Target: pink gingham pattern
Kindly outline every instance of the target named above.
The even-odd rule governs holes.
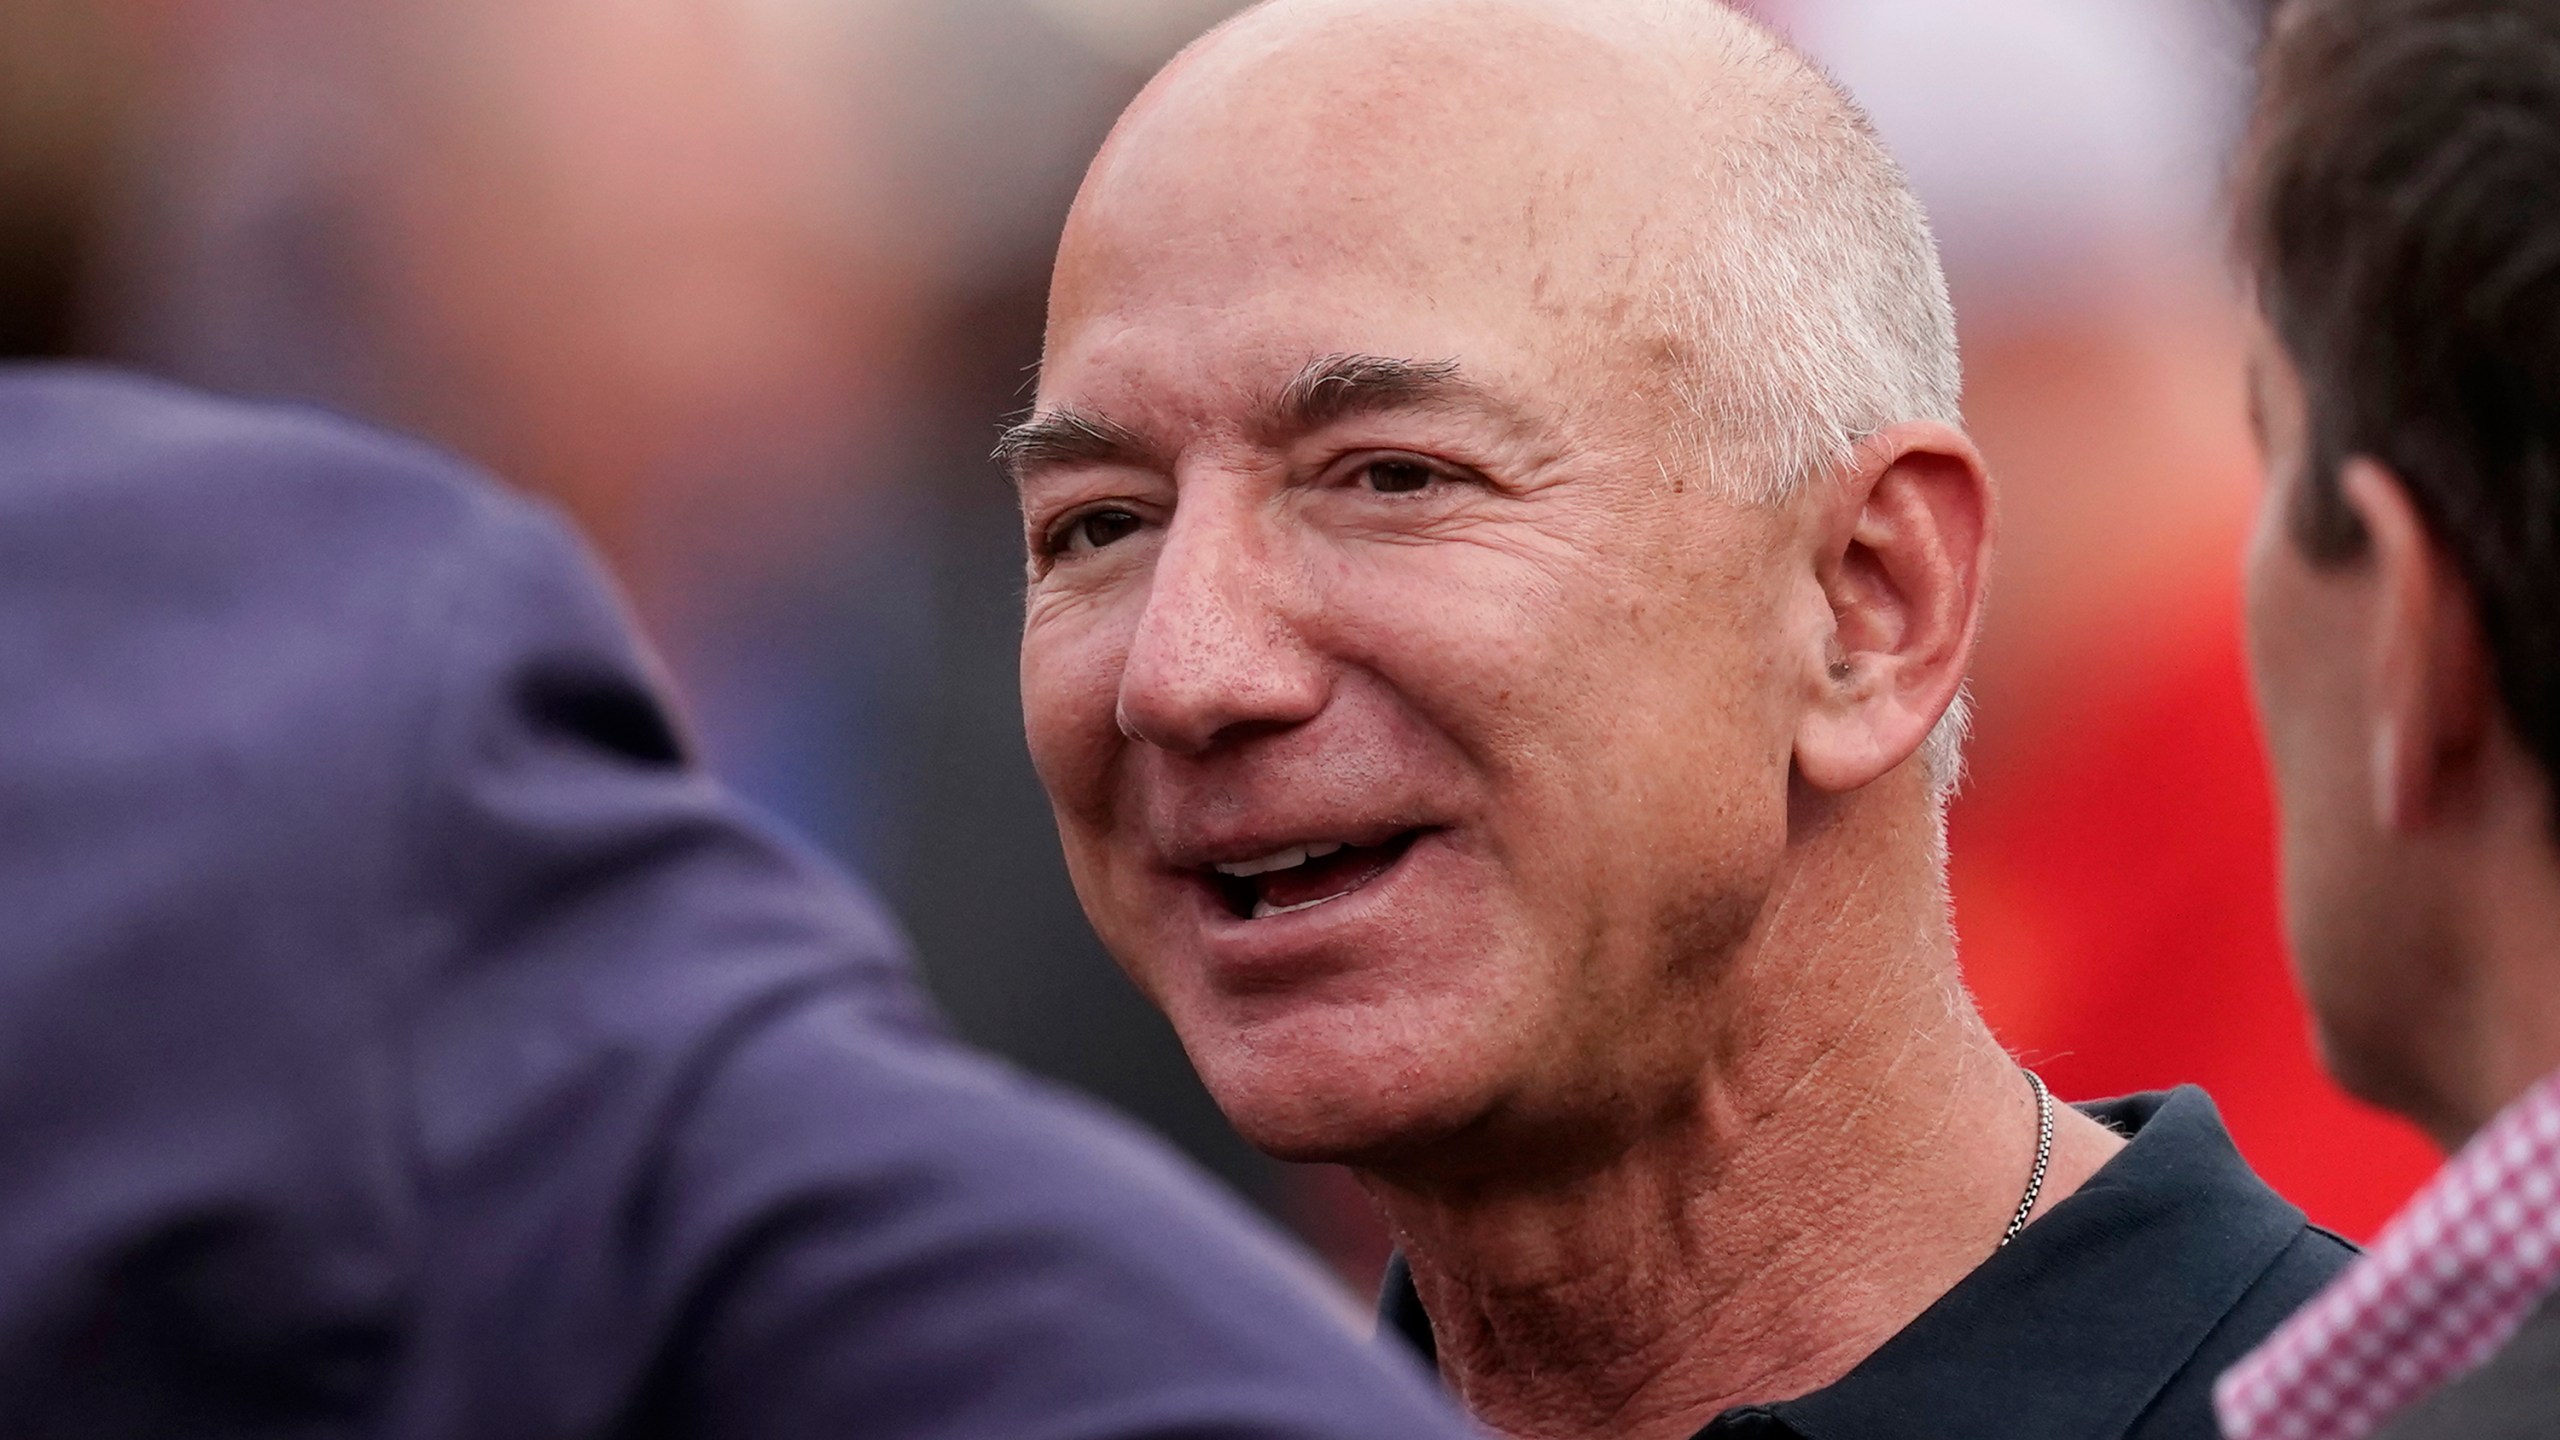
[[[2560,1285],[2560,1072],[2541,1080],[2491,1121],[2389,1225],[2370,1251],[2217,1383],[2216,1410],[2228,1440],[2364,1440],[2397,1413],[2485,1363]]]

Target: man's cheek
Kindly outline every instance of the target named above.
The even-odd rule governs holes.
[[[1025,643],[1021,675],[1026,739],[1036,770],[1054,803],[1083,810],[1099,802],[1097,793],[1123,743],[1115,714],[1124,652],[1113,646],[1055,636],[1028,636]]]

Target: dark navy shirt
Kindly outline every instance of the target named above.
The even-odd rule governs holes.
[[[2354,1247],[2315,1226],[2256,1177],[2237,1153],[2204,1091],[2185,1088],[2078,1107],[2130,1139],[2083,1187],[2056,1204],[1842,1379],[1800,1399],[1730,1410],[1698,1433],[1705,1440],[2219,1440],[2209,1396],[2213,1381],[2349,1263]],[[1384,1324],[1431,1355],[1429,1322],[1400,1263],[1391,1269],[1383,1303]]]
[[[945,1039],[918,993],[893,932],[860,889],[749,811],[693,763],[611,591],[562,524],[430,451],[310,414],[230,406],[91,372],[0,370],[0,1433],[14,1440],[245,1437],[527,1440],[704,1436],[725,1440],[1454,1437],[1464,1430],[1418,1368],[1379,1353],[1297,1257],[1154,1143]]]

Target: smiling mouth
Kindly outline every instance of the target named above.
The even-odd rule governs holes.
[[[1305,843],[1249,860],[1211,866],[1204,872],[1227,910],[1238,919],[1258,920],[1310,910],[1352,894],[1391,870],[1422,832],[1412,829],[1379,844],[1363,846],[1331,841]]]

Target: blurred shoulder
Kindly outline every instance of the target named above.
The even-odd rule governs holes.
[[[179,467],[218,481],[250,483],[272,475],[277,465],[374,469],[425,484],[459,484],[462,466],[428,447],[312,406],[225,398],[131,372],[86,365],[0,365],[0,464],[28,479],[97,482],[118,476],[139,484]]]
[[[1372,1343],[1359,1310],[1276,1233],[1165,1147],[1085,1102],[839,995],[794,1008],[735,1049],[688,1119],[662,1186],[662,1283],[678,1288],[706,1338],[681,1386],[686,1411],[715,1419],[716,1433],[783,1438],[863,1431],[901,1437],[1177,1434],[1238,1440],[1458,1436],[1466,1430],[1410,1357]]]
[[[0,365],[0,510],[15,528],[50,525],[49,540],[77,528],[84,543],[111,546],[120,535],[145,559],[155,538],[183,538],[190,550],[237,560],[243,553],[298,554],[325,563],[356,546],[378,563],[389,549],[422,556],[436,547],[553,525],[542,506],[516,495],[460,459],[429,445],[310,406],[229,399],[128,372],[83,365]]]

